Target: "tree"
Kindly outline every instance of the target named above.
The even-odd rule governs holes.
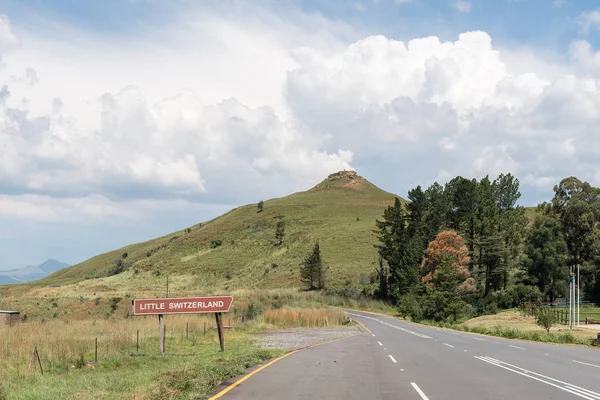
[[[424,249],[430,241],[434,240],[436,235],[447,225],[447,218],[449,210],[449,203],[443,187],[436,182],[424,192],[425,197],[426,209],[423,219],[424,225]]]
[[[556,219],[548,216],[537,216],[527,236],[527,242],[524,250],[527,257],[525,265],[527,273],[533,284],[537,285],[546,298],[551,302],[558,297],[566,294],[567,290],[568,272],[568,253],[567,246],[563,238],[560,222]]]
[[[550,329],[557,323],[556,318],[552,311],[547,309],[541,309],[537,315],[536,319],[536,323],[540,326],[544,328],[549,335]]]
[[[423,274],[422,282],[431,286],[435,286],[439,282],[438,275],[442,266],[449,266],[454,272],[459,280],[453,289],[458,293],[462,294],[473,293],[475,290],[474,281],[469,272],[468,267],[471,260],[468,254],[468,250],[462,238],[456,231],[449,230],[440,232],[432,242],[428,246],[425,252],[425,257],[422,262],[421,267]]]
[[[278,221],[276,225],[275,237],[276,241],[275,245],[278,246],[282,244],[284,239],[285,233],[285,221]]]
[[[264,203],[262,199],[257,205],[257,206],[258,211],[256,212],[261,212],[263,211]]]
[[[317,240],[312,251],[305,259],[301,266],[300,272],[301,280],[306,286],[308,290],[324,289],[325,283],[325,273],[323,264],[321,258],[319,243]]]
[[[393,206],[389,206],[384,210],[383,221],[377,220],[376,222],[379,244],[375,245],[380,255],[387,263],[389,267],[387,281],[387,295],[397,302],[399,296],[409,291],[418,281],[418,268],[422,255],[422,245],[421,240],[417,237],[411,237],[407,225],[407,216],[400,200],[396,198]]]
[[[475,219],[477,191],[478,182],[474,179],[471,180],[458,176],[446,184],[445,192],[447,193],[450,209],[448,215],[448,219],[449,227],[457,231],[466,233],[466,241],[470,256],[473,257],[475,242]],[[469,265],[469,271],[473,268],[472,257]]]

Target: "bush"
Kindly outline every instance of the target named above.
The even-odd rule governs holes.
[[[419,322],[423,317],[423,311],[416,296],[413,294],[408,294],[401,296],[398,302],[398,311],[404,318],[409,317],[412,321]]]
[[[423,312],[423,317],[437,322],[444,321],[451,323],[467,317],[471,315],[470,307],[456,294],[453,292],[437,290],[427,287],[426,294],[421,297],[420,302]]]
[[[549,335],[550,330],[556,323],[556,318],[552,311],[550,310],[541,309],[537,316],[536,321],[537,324],[545,329]]]
[[[213,239],[215,240],[211,240],[210,247],[211,248],[216,248],[222,245],[222,240],[218,239]]]

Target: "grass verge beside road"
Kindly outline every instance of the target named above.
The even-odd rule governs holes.
[[[225,352],[221,353],[212,315],[166,316],[166,354],[159,353],[158,325],[156,317],[139,317],[122,319],[82,320],[78,321],[55,319],[44,322],[26,322],[10,327],[0,327],[0,400],[18,400],[48,398],[65,399],[129,399],[144,400],[205,398],[220,382],[243,373],[248,368],[285,353],[280,349],[264,349],[257,345],[253,332],[292,326],[339,326],[347,323],[343,313],[326,309],[283,309],[253,318],[243,323],[223,318],[229,328],[225,330]],[[44,376],[34,376],[30,363],[33,346],[37,346],[44,371]],[[95,341],[98,337],[98,362],[95,361]],[[136,345],[138,328],[140,333],[140,346],[139,353]],[[204,335],[205,322],[207,329]]]
[[[525,316],[515,311],[505,311],[497,314],[478,317],[459,323],[452,324],[421,321],[424,325],[431,325],[465,332],[469,332],[512,339],[516,339],[559,344],[567,344],[590,345],[593,339],[597,338],[597,331],[580,326],[570,330],[565,325],[556,325],[551,330],[549,334],[542,328],[536,324],[535,318],[531,316]]]

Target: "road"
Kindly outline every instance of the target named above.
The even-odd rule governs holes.
[[[253,376],[221,397],[226,400],[372,399],[412,399],[416,400],[457,399],[473,400],[490,399],[514,400],[521,399],[577,399],[600,400],[600,350],[504,339],[428,327],[373,314],[348,310],[350,316],[364,325],[370,332],[332,343],[294,353]]]

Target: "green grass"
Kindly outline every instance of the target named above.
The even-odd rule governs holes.
[[[120,399],[124,398],[147,399],[193,399],[204,398],[221,382],[242,373],[249,367],[281,354],[280,350],[267,350],[259,348],[243,334],[227,335],[226,352],[220,353],[218,343],[212,334],[210,340],[199,340],[193,345],[189,342],[171,340],[167,345],[169,352],[165,355],[161,355],[155,350],[146,350],[143,355],[115,354],[103,359],[96,365],[90,362],[80,369],[70,367],[62,372],[48,372],[43,376],[27,374],[2,376],[0,390],[6,399],[23,400],[48,398],[57,399]],[[158,347],[158,339],[152,344]]]
[[[162,237],[99,255],[36,282],[8,287],[0,287],[0,292],[25,293],[40,287],[75,285],[85,281],[78,293],[126,292],[134,290],[139,293],[144,292],[154,295],[164,289],[166,276],[170,275],[170,287],[174,294],[188,292],[192,289],[206,291],[230,291],[242,288],[258,289],[300,286],[299,266],[316,241],[320,241],[323,261],[327,266],[328,286],[341,287],[350,285],[369,284],[377,262],[375,229],[375,220],[381,216],[385,208],[393,202],[395,195],[382,190],[360,177],[330,177],[312,189],[285,197],[264,201],[264,211],[259,213],[255,204],[238,207],[217,218]],[[108,272],[125,251],[129,254],[125,261],[132,264],[131,271],[107,278]],[[286,223],[284,243],[280,246],[274,246],[275,227],[280,218]],[[214,248],[210,245],[213,240],[222,240],[222,245]]]

